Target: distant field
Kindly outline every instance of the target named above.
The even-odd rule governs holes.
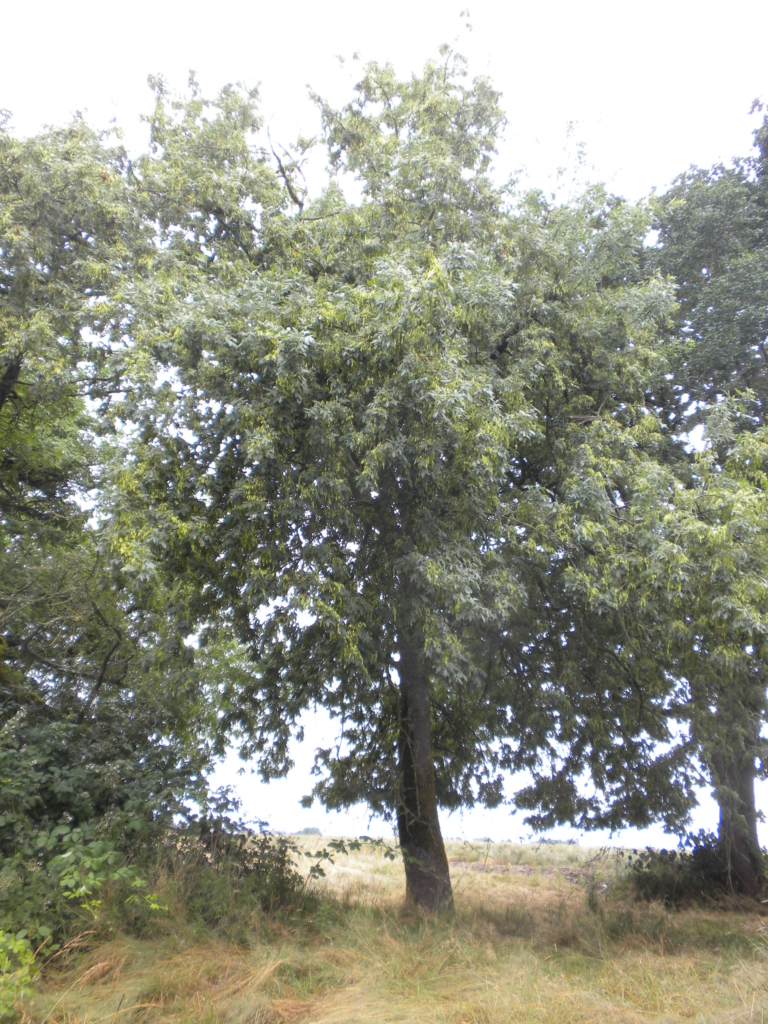
[[[23,1004],[25,1024],[110,1024],[144,1022],[235,1024],[398,1022],[485,1024],[572,1022],[768,1022],[768,918],[746,905],[676,911],[634,901],[625,885],[626,859],[613,850],[603,852],[571,846],[537,846],[448,843],[456,901],[455,914],[436,919],[404,909],[402,865],[387,861],[379,848],[340,857],[328,869],[316,911],[308,915],[255,913],[249,935],[205,934],[186,923],[182,906],[172,906],[153,938],[113,937],[104,942],[86,934],[47,971],[43,985]],[[311,851],[324,840],[301,838],[301,847]]]

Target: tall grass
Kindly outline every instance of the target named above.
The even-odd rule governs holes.
[[[326,865],[326,878],[314,884],[302,904],[271,909],[241,889],[182,862],[158,864],[151,882],[167,911],[131,921],[106,908],[101,920],[57,955],[43,970],[41,983],[20,1005],[20,1020],[28,1024],[117,1024],[124,1021],[235,1024],[393,1022],[449,1022],[453,1024],[507,1024],[511,1022],[762,1022],[768,1018],[768,941],[765,917],[744,903],[674,911],[657,902],[637,901],[626,883],[626,859],[612,852],[565,847],[451,843],[448,848],[456,894],[454,914],[439,917],[417,913],[403,904],[402,865],[387,860],[381,848],[365,848]],[[324,841],[311,836],[298,841],[304,852],[315,853]]]

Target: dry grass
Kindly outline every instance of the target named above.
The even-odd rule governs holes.
[[[765,917],[743,906],[669,912],[658,906],[637,903],[618,885],[625,869],[620,857],[572,847],[471,846],[448,844],[457,903],[454,915],[437,918],[416,914],[402,905],[402,869],[373,848],[337,860],[328,873],[325,896],[312,916],[284,914],[268,919],[255,913],[247,946],[221,937],[204,939],[188,926],[176,907],[154,938],[114,937],[108,942],[91,935],[45,970],[42,986],[25,1001],[22,1018],[29,1024],[164,1024],[190,1022],[221,1024],[409,1022],[472,1024],[611,1022],[768,1022],[768,934]]]

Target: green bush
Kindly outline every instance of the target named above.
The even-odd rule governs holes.
[[[162,733],[162,707],[138,704],[120,691],[99,703],[99,716],[81,721],[72,693],[61,683],[48,694],[47,702],[28,707],[7,698],[0,716],[0,929],[13,935],[23,930],[36,945],[47,940],[49,949],[98,916],[104,888],[118,889],[126,900],[141,886],[141,871],[175,816],[193,819],[195,809],[207,811],[210,800],[202,773],[203,755],[173,740],[161,743],[152,740],[153,733]],[[233,807],[225,796],[219,812]]]
[[[163,848],[169,878],[175,879],[188,917],[214,928],[244,919],[257,909],[267,913],[286,908],[302,909],[307,896],[308,878],[297,869],[302,854],[295,843],[287,837],[270,833],[265,827],[255,831],[228,831],[204,826],[199,834],[189,829],[172,831],[166,838]]]
[[[630,881],[637,895],[645,900],[658,900],[672,905],[721,899],[732,892],[726,856],[716,835],[702,831],[696,834],[689,834],[678,850],[654,850],[649,848],[642,852],[634,851],[631,861]]]
[[[345,845],[337,842],[312,857],[312,864],[304,871],[303,854],[290,838],[270,833],[265,827],[257,831],[235,831],[229,822],[225,828],[205,822],[167,829],[130,862],[113,840],[97,837],[92,831],[63,826],[23,836],[14,855],[0,862],[0,922],[8,934],[24,933],[51,953],[69,936],[85,928],[126,929],[140,935],[152,929],[169,906],[178,907],[188,923],[244,936],[255,912],[268,914],[287,909],[302,911],[317,906],[310,882],[322,874],[321,864]]]
[[[324,875],[323,864],[332,863],[335,856],[359,849],[365,840],[331,840],[326,847],[311,853],[302,851],[291,837],[273,833],[263,823],[258,830],[235,829],[230,822],[204,823],[199,827],[179,827],[169,830],[152,855],[155,859],[142,864],[143,875],[149,879],[155,900],[181,923],[200,928],[203,932],[218,931],[245,945],[261,917],[285,911],[315,914],[322,905],[315,881]],[[123,899],[122,892],[107,909],[120,926],[140,935],[162,926],[163,917],[153,913],[147,897]],[[366,840],[384,847],[386,857],[395,858],[395,853],[378,840]]]
[[[22,931],[37,943],[45,943],[49,951],[55,950],[62,939],[85,920],[92,924],[98,915],[101,904],[100,892],[107,885],[119,884],[134,890],[143,888],[146,884],[135,866],[129,865],[113,841],[95,838],[86,830],[61,825],[49,830],[39,830],[32,835],[21,836],[15,853],[0,862],[0,921],[5,929],[17,933]]]

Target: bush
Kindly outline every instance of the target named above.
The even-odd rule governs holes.
[[[111,840],[94,838],[90,831],[61,825],[54,828],[20,836],[15,854],[0,861],[0,924],[7,932],[28,934],[35,943],[45,943],[49,952],[57,949],[60,941],[82,925],[84,919],[91,925],[98,916],[101,904],[100,892],[104,886],[117,884],[132,890],[143,888],[145,883],[135,866],[127,864],[124,856]]]
[[[256,907],[267,913],[286,908],[300,909],[307,895],[308,876],[304,876],[297,870],[301,852],[293,841],[284,836],[271,833],[264,825],[257,831],[244,830],[228,831],[203,826],[199,835],[184,829],[170,833],[163,844],[173,874],[182,880],[184,888],[184,902],[187,912],[213,927],[251,912]]]
[[[189,923],[245,936],[254,912],[270,914],[287,909],[302,911],[317,906],[310,882],[323,874],[321,863],[347,847],[337,841],[330,844],[334,851],[323,850],[312,856],[312,864],[304,873],[300,868],[304,855],[291,838],[270,833],[265,826],[256,831],[235,830],[231,822],[203,822],[169,829],[135,852],[133,862],[109,839],[99,837],[91,830],[63,826],[21,834],[15,854],[0,861],[0,926],[9,934],[23,934],[53,953],[67,937],[84,929],[124,928],[140,935],[157,926],[158,918],[173,905]]]
[[[634,851],[630,876],[632,886],[639,897],[649,900],[658,900],[675,906],[689,902],[718,900],[731,893],[727,860],[716,835],[701,831],[696,834],[689,834],[678,850],[654,850],[650,848],[643,852]]]
[[[234,829],[231,822],[203,823],[202,827],[170,829],[154,853],[154,860],[142,863],[142,872],[150,881],[154,899],[180,923],[224,933],[244,945],[262,916],[283,912],[315,914],[320,904],[315,881],[323,877],[325,864],[334,862],[334,856],[359,850],[363,842],[382,847],[385,857],[392,859],[397,855],[380,840],[330,840],[326,847],[311,853],[302,851],[291,837],[272,833],[263,822],[257,830]],[[137,935],[160,927],[162,920],[147,907],[147,897],[113,901],[109,909],[120,925]]]
[[[157,845],[175,816],[192,816],[192,808],[211,804],[201,769],[205,762],[200,751],[187,751],[179,741],[153,742],[152,731],[160,731],[162,717],[157,707],[136,708],[121,692],[100,703],[98,717],[81,721],[64,686],[60,686],[36,706],[11,708],[4,721],[0,714],[0,928],[11,935],[23,930],[36,945],[47,940],[49,949],[99,914],[102,888],[118,887],[127,899],[142,882],[138,866]],[[226,811],[233,805],[225,796],[218,801]],[[0,685],[0,697],[8,696]]]
[[[317,900],[312,882],[323,874],[321,864],[346,847],[343,842],[333,841],[331,851],[325,849],[315,854],[304,854],[290,837],[272,833],[262,824],[257,830],[235,829],[230,822],[203,822],[201,826],[175,828],[167,831],[162,841],[141,864],[142,874],[150,880],[156,902],[191,925],[222,932],[244,943],[254,924],[254,915],[269,915],[286,910],[302,912],[316,910]],[[109,910],[121,926],[139,935],[157,926],[158,918],[149,911],[146,898],[125,900],[113,899]],[[312,863],[306,871],[301,861],[311,856]]]

